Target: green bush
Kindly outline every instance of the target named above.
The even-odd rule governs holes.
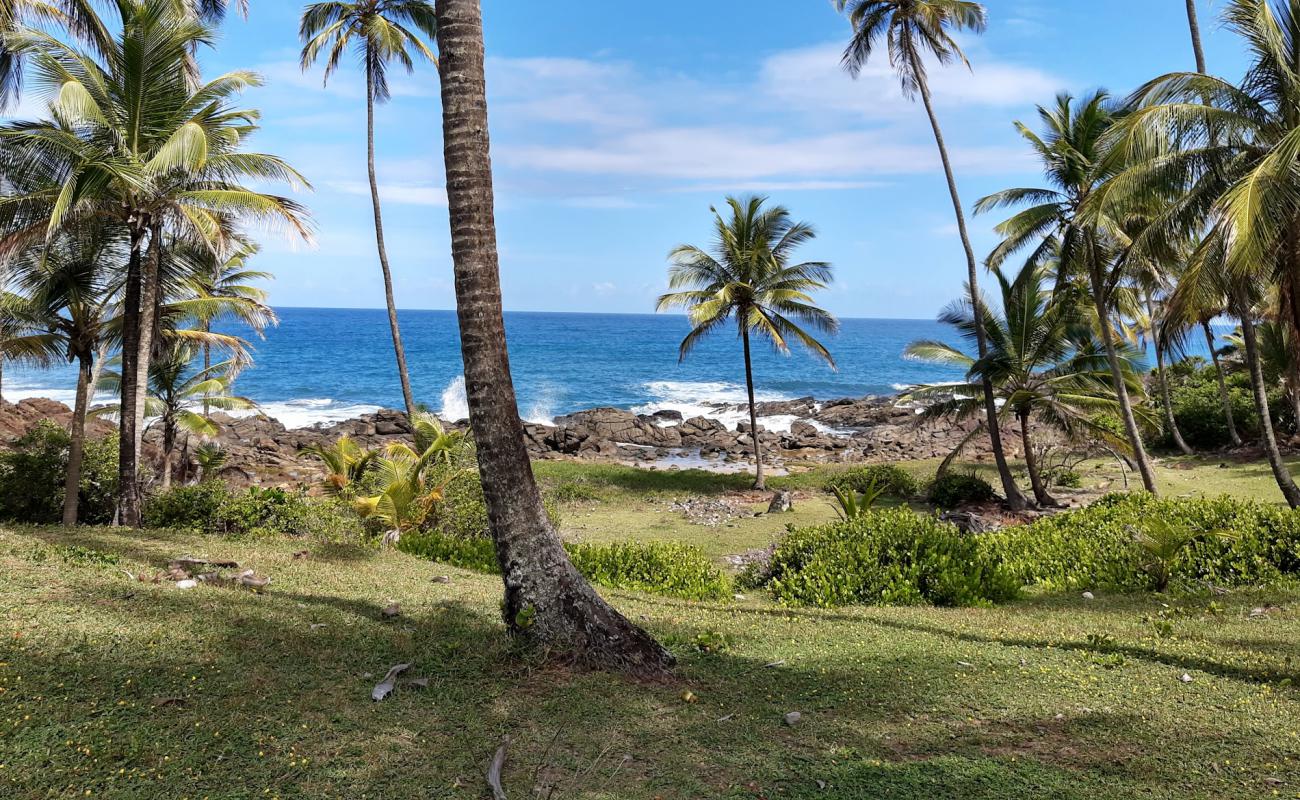
[[[1210,448],[1230,444],[1231,440],[1223,407],[1216,375],[1212,366],[1183,371],[1177,375],[1171,374],[1171,404],[1176,422],[1187,443],[1193,447]],[[1230,375],[1228,379],[1230,401],[1235,422],[1241,435],[1250,438],[1257,436],[1259,431],[1259,419],[1247,380],[1245,375]],[[1158,392],[1154,398],[1158,405],[1160,401]]]
[[[876,464],[851,469],[836,476],[829,483],[829,487],[857,493],[864,493],[873,486],[884,496],[904,500],[911,498],[919,493],[919,487],[915,478],[906,470],[895,464]]]
[[[589,580],[600,585],[696,600],[725,598],[733,590],[730,581],[697,547],[674,542],[622,542],[611,544],[566,544],[565,548],[576,568]],[[486,538],[464,538],[445,535],[435,530],[409,533],[400,540],[398,547],[407,553],[463,568],[492,573],[499,572],[493,542]]]
[[[992,486],[985,480],[972,473],[947,473],[936,478],[928,487],[927,496],[928,502],[941,509],[953,509],[969,504],[984,502],[994,499],[996,494]]]
[[[61,522],[70,438],[68,431],[45,419],[14,443],[12,450],[0,453],[0,518],[34,524],[56,524]],[[79,521],[85,524],[103,524],[111,522],[114,513],[118,466],[116,435],[85,442],[79,497]]]
[[[951,606],[985,605],[1015,597],[1018,585],[993,557],[981,550],[975,538],[961,533],[955,526],[902,508],[873,512],[855,519],[821,526],[791,530],[777,548],[772,558],[770,587],[777,599],[786,604],[830,607],[855,604],[880,605],[929,604]]]
[[[235,492],[219,481],[207,481],[197,485],[176,487],[147,498],[144,510],[145,526],[153,528],[185,529],[230,536],[296,536],[338,541],[354,538],[362,527],[351,511],[334,500],[309,498],[304,492],[252,487],[244,492]]]
[[[730,595],[732,587],[728,579],[697,547],[677,542],[640,542],[631,541],[608,544],[587,544],[565,545],[572,561],[579,571],[591,581],[606,586],[654,593],[695,600],[722,599]]]
[[[1271,583],[1284,575],[1300,573],[1300,514],[1233,498],[1160,500],[1145,494],[1107,496],[1088,508],[1052,516],[1028,525],[979,536],[982,547],[1001,562],[1023,584],[1034,584],[1053,590],[1111,589],[1132,591],[1150,586],[1148,559],[1135,537],[1153,518],[1198,534],[1169,564],[1170,578],[1175,583],[1190,584],[1203,581],[1222,586]]]

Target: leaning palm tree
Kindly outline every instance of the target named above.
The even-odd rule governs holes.
[[[939,341],[926,340],[910,344],[905,352],[911,358],[962,367],[968,371],[965,382],[935,384],[912,389],[908,397],[926,401],[920,419],[979,417],[982,411],[982,384],[987,379],[994,387],[1001,415],[1019,422],[1026,465],[1035,498],[1041,506],[1056,505],[1038,465],[1031,430],[1034,421],[1044,422],[1071,439],[1095,438],[1124,451],[1128,449],[1096,419],[1119,408],[1110,380],[1107,360],[1094,343],[1092,318],[1074,305],[1071,298],[1045,290],[1046,269],[1031,260],[1013,280],[994,269],[1002,312],[996,313],[985,302],[973,309],[968,299],[953,304],[940,315],[940,321],[957,329],[970,345],[977,342],[981,328],[988,347],[984,357],[974,358],[964,350]],[[1126,379],[1132,387],[1138,382],[1130,361],[1126,361]],[[963,441],[954,456],[967,444]]]
[[[350,49],[355,50],[365,71],[367,115],[367,162],[376,240],[399,379],[408,418],[414,419],[416,411],[396,309],[390,266],[385,244],[379,188],[376,175],[374,110],[376,103],[386,102],[390,96],[387,75],[388,64],[396,60],[409,72],[413,70],[415,56],[436,63],[436,57],[421,37],[436,37],[436,20],[433,4],[427,0],[358,0],[352,3],[332,1],[310,4],[303,12],[299,34],[304,44],[301,55],[301,67],[306,71],[326,52],[324,78],[327,83],[343,55]]]
[[[834,317],[815,305],[808,292],[826,288],[832,279],[831,265],[824,262],[789,263],[796,247],[813,239],[816,233],[809,224],[793,221],[785,207],[763,208],[765,197],[727,198],[729,220],[713,208],[716,243],[711,252],[692,245],[679,245],[670,254],[669,287],[686,290],[667,293],[658,298],[657,311],[685,307],[692,328],[679,347],[679,359],[684,359],[702,339],[734,320],[742,345],[755,467],[755,489],[765,489],[765,483],[755,400],[750,337],[765,338],[777,351],[788,354],[791,341],[797,342],[834,367],[829,350],[800,325],[833,334],[839,327]]]
[[[501,611],[507,627],[515,635],[554,655],[592,666],[649,675],[664,674],[674,662],[673,655],[602,599],[570,562],[544,508],[528,456],[509,365],[501,301],[485,86],[483,29],[479,0],[438,0],[438,40],[440,63],[444,155],[459,328],[471,428],[477,449],[480,477],[505,593]]]
[[[1119,222],[1081,217],[1079,211],[1107,176],[1104,165],[1104,137],[1114,124],[1115,115],[1106,92],[1098,90],[1078,103],[1068,94],[1058,94],[1054,107],[1037,109],[1045,131],[1041,136],[1019,121],[1015,126],[1040,159],[1050,186],[1010,188],[982,198],[974,205],[977,214],[1005,207],[1023,207],[994,229],[1004,238],[989,257],[990,266],[999,266],[1011,255],[1026,248],[1033,248],[1031,260],[1052,252],[1057,257],[1057,292],[1075,277],[1087,283],[1097,320],[1097,333],[1107,355],[1132,455],[1147,491],[1157,493],[1156,476],[1148,458],[1124,371],[1121,347],[1114,330],[1121,285],[1125,278],[1124,240]]]
[[[1154,251],[1162,242],[1206,233],[1203,251],[1216,256],[1199,260],[1208,269],[1222,271],[1230,283],[1232,312],[1249,329],[1262,284],[1275,285],[1280,302],[1279,317],[1291,330],[1292,346],[1300,348],[1300,286],[1300,172],[1295,169],[1296,142],[1300,140],[1300,118],[1293,112],[1300,104],[1300,50],[1293,46],[1300,38],[1300,3],[1274,3],[1269,0],[1230,0],[1222,12],[1227,27],[1245,39],[1252,63],[1241,86],[1198,72],[1174,72],[1149,81],[1129,98],[1133,111],[1112,130],[1111,160],[1124,167],[1093,199],[1091,212],[1099,215],[1155,197],[1172,198],[1141,243]],[[1282,464],[1269,453],[1279,485],[1290,504],[1300,506],[1300,492]],[[1255,386],[1257,402],[1266,387]],[[1261,372],[1251,363],[1252,377]]]
[[[959,60],[969,68],[969,62],[952,35],[952,31],[982,32],[986,25],[985,9],[981,4],[967,0],[835,0],[838,11],[847,12],[853,31],[853,36],[843,55],[844,67],[856,77],[882,45],[886,48],[890,63],[900,79],[904,94],[909,97],[920,96],[928,116],[943,167],[966,260],[968,285],[972,304],[977,307],[980,301],[977,264],[949,154],[933,104],[924,60],[927,54],[943,66]],[[1013,509],[1023,508],[1027,502],[1015,482],[1005,456],[992,386],[984,386],[986,425],[999,475],[1008,504]],[[981,331],[977,344],[980,355],[985,354],[986,346]]]
[[[50,174],[53,179],[0,199],[0,253],[52,235],[61,226],[86,218],[126,226],[130,244],[122,290],[122,356],[119,512],[123,524],[139,525],[141,499],[137,475],[149,367],[160,306],[165,243],[170,237],[193,238],[218,248],[231,239],[236,221],[266,223],[310,239],[306,210],[293,200],[246,188],[240,180],[276,181],[307,187],[304,178],[278,157],[243,151],[245,141],[257,128],[258,112],[233,106],[243,89],[261,84],[256,74],[238,70],[197,85],[186,71],[193,49],[213,40],[212,28],[158,0],[117,0],[124,24],[104,57],[69,46],[40,31],[23,28],[5,40],[29,60],[46,95],[51,98],[51,119],[11,125],[0,131],[9,172]]]
[[[170,346],[165,354],[151,363],[149,393],[145,402],[147,416],[156,419],[161,428],[163,452],[161,487],[165,490],[171,486],[178,433],[182,432],[204,437],[215,437],[221,430],[209,415],[193,409],[203,400],[210,406],[224,410],[250,410],[256,407],[251,399],[233,394],[231,390],[234,380],[233,363],[228,360],[204,369],[193,367],[197,355],[196,348],[188,343],[178,342]],[[122,378],[119,373],[108,369],[100,380],[100,387],[110,391],[119,389]],[[95,409],[97,414],[116,414],[119,407],[111,405]]]

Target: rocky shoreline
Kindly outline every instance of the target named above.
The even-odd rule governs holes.
[[[975,421],[918,423],[916,410],[892,398],[844,398],[826,401],[806,398],[758,403],[759,435],[766,463],[775,471],[808,464],[902,461],[944,457],[974,429]],[[748,421],[729,428],[713,416],[684,417],[671,409],[646,416],[615,408],[596,408],[557,417],[552,426],[525,422],[525,441],[534,459],[570,459],[624,463],[654,468],[697,468],[727,471],[748,469],[753,457]],[[410,428],[402,411],[383,410],[334,424],[292,429],[269,417],[213,415],[222,430],[215,441],[229,453],[224,475],[235,484],[271,486],[299,484],[315,480],[320,474],[319,462],[300,454],[303,447],[332,443],[345,434],[367,448],[379,448],[408,436]],[[44,418],[66,426],[72,414],[64,404],[40,398],[0,404],[0,446],[5,446]],[[989,458],[988,438],[979,436],[967,447],[967,458],[979,461]],[[151,429],[146,435],[147,456],[161,460],[158,431]],[[113,428],[101,419],[92,423],[91,436],[103,436]],[[721,416],[747,407],[719,405],[714,412]],[[763,418],[780,423],[781,430],[765,430]],[[450,427],[465,427],[465,420],[446,420]],[[1016,430],[1008,430],[1007,441],[1017,441]]]

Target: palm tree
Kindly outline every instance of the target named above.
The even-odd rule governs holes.
[[[439,44],[444,154],[459,327],[471,428],[478,451],[479,472],[505,591],[502,607],[504,622],[513,633],[555,655],[593,666],[649,675],[663,674],[675,662],[672,656],[648,634],[608,605],[574,568],[548,518],[529,461],[510,371],[502,312],[484,74],[484,44],[479,0],[439,0],[437,40]]]
[[[420,527],[443,499],[448,485],[466,472],[455,466],[468,442],[462,431],[444,431],[438,419],[421,412],[414,420],[414,445],[399,442],[390,444],[381,457],[360,459],[348,465],[350,471],[362,463],[378,477],[380,494],[355,499],[352,506],[365,518],[373,518],[382,522],[388,529],[383,538],[384,545],[395,545],[406,532]],[[447,470],[436,470],[440,466],[447,466]]]
[[[886,47],[890,63],[900,79],[904,94],[909,97],[920,96],[928,116],[943,167],[967,264],[967,281],[973,306],[979,305],[978,270],[952,165],[932,101],[924,59],[927,53],[943,66],[959,60],[969,68],[969,63],[950,31],[982,32],[986,25],[985,9],[981,4],[967,0],[835,0],[837,9],[848,14],[854,34],[844,53],[843,64],[856,77],[882,43]],[[995,460],[1008,505],[1013,509],[1023,509],[1027,502],[1014,480],[1004,452],[992,385],[985,385],[984,392],[986,424]],[[983,333],[979,331],[977,345],[981,356],[986,352]]]
[[[408,418],[414,419],[417,410],[412,391],[399,325],[388,256],[385,245],[379,189],[376,175],[374,109],[377,102],[386,102],[390,97],[387,76],[388,65],[395,60],[411,72],[414,66],[413,55],[436,63],[436,57],[420,37],[435,38],[437,26],[433,4],[427,0],[358,0],[350,3],[332,0],[309,5],[303,12],[299,35],[304,44],[301,55],[301,68],[306,71],[327,50],[324,78],[326,83],[337,68],[340,58],[350,47],[355,49],[365,71],[367,114],[367,162],[377,248],[384,285],[389,321],[402,392]]]
[[[1156,478],[1145,448],[1125,376],[1125,370],[1113,326],[1120,282],[1124,279],[1123,240],[1114,231],[1121,226],[1108,220],[1099,222],[1081,217],[1079,211],[1107,176],[1104,166],[1104,137],[1115,121],[1106,92],[1096,91],[1077,105],[1070,94],[1058,94],[1054,108],[1038,107],[1045,133],[1041,136],[1019,121],[1015,127],[1040,158],[1050,187],[1026,187],[1004,190],[982,198],[975,203],[976,214],[1004,207],[1026,206],[994,229],[1004,238],[989,257],[989,266],[1000,266],[1010,255],[1032,245],[1035,259],[1053,251],[1058,257],[1057,290],[1077,277],[1087,281],[1097,318],[1097,332],[1106,353],[1132,455],[1147,491],[1157,493]]]
[[[0,0],[0,112],[8,108],[20,97],[23,77],[23,54],[9,46],[6,40],[8,34],[30,23],[59,25],[77,38],[104,52],[110,39],[107,30],[96,13],[93,0]]]
[[[207,414],[194,411],[192,407],[202,400],[210,406],[225,410],[248,410],[257,407],[250,399],[232,394],[231,389],[234,379],[233,362],[226,361],[204,369],[194,369],[193,364],[197,356],[197,348],[186,342],[173,342],[162,357],[154,359],[150,366],[150,385],[145,404],[147,417],[156,418],[162,429],[163,455],[161,486],[164,490],[171,487],[174,455],[179,431],[208,438],[219,434],[219,427]],[[120,388],[121,374],[105,370],[100,382],[101,388],[112,391]],[[120,407],[110,405],[96,409],[96,414],[117,414]]]
[[[1295,169],[1295,143],[1300,136],[1300,119],[1293,110],[1300,106],[1300,52],[1290,44],[1300,40],[1300,4],[1274,4],[1268,0],[1230,0],[1223,12],[1226,25],[1245,39],[1253,61],[1241,86],[1201,73],[1172,72],[1148,82],[1129,99],[1133,110],[1112,132],[1112,161],[1124,166],[1093,202],[1100,212],[1157,197],[1172,198],[1147,237],[1153,250],[1163,242],[1206,232],[1201,267],[1224,272],[1230,287],[1232,312],[1243,322],[1243,338],[1249,345],[1254,338],[1253,309],[1262,282],[1276,285],[1281,318],[1290,329],[1293,347],[1300,344],[1300,281],[1300,174]],[[1300,505],[1300,494],[1277,453],[1268,453],[1281,489],[1291,505]],[[1250,364],[1257,405],[1266,398],[1259,365]],[[1266,403],[1260,410],[1267,448],[1273,438]],[[1248,361],[1255,357],[1254,346],[1246,348]]]
[[[272,273],[249,269],[246,263],[261,250],[256,243],[239,236],[232,254],[219,254],[201,243],[186,243],[173,249],[173,255],[185,254],[188,264],[183,280],[190,302],[184,302],[184,308],[191,312],[201,332],[211,333],[212,324],[224,319],[235,319],[261,337],[267,327],[278,323],[277,314],[267,305],[268,293],[254,283],[273,279]],[[212,366],[212,342],[206,341],[202,345],[203,365],[206,370]],[[205,402],[204,414],[210,410]]]
[[[910,344],[904,353],[913,358],[967,368],[967,380],[962,383],[944,383],[916,388],[908,394],[927,403],[922,419],[947,417],[972,418],[982,414],[982,384],[986,380],[993,384],[1003,417],[1014,417],[1019,423],[1027,468],[1035,498],[1040,505],[1056,505],[1040,472],[1030,428],[1036,419],[1052,426],[1071,439],[1094,438],[1113,443],[1115,437],[1096,421],[1099,414],[1117,411],[1119,403],[1110,383],[1107,359],[1092,340],[1093,324],[1068,295],[1059,295],[1046,290],[1047,269],[1031,260],[1014,279],[1008,279],[999,268],[993,271],[999,288],[1002,314],[994,313],[987,303],[980,303],[978,314],[967,299],[953,304],[940,315],[939,320],[956,328],[969,343],[976,344],[981,328],[988,345],[985,357],[973,358],[961,349],[938,341],[921,341]],[[1130,385],[1137,385],[1136,373],[1126,358],[1126,379]]]
[[[5,250],[53,233],[64,224],[80,218],[95,218],[127,227],[130,246],[123,287],[121,414],[119,513],[123,524],[139,525],[138,455],[143,428],[143,405],[160,304],[164,240],[168,236],[198,239],[218,248],[231,237],[234,220],[271,223],[309,239],[306,210],[292,200],[246,188],[239,179],[274,180],[307,187],[304,178],[278,157],[241,151],[245,139],[256,130],[257,112],[235,108],[231,103],[244,88],[261,84],[256,74],[237,70],[197,86],[185,72],[193,49],[212,40],[212,29],[198,20],[177,15],[168,4],[143,0],[118,0],[124,27],[103,59],[64,44],[43,32],[25,29],[9,36],[9,45],[36,64],[39,81],[53,101],[50,120],[10,125],[0,133],[7,141],[10,162],[39,168],[57,177],[27,193],[0,199],[0,222],[11,222],[10,234],[0,245]],[[31,214],[39,206],[46,214]]]
[[[107,349],[111,339],[109,331],[115,293],[105,266],[121,256],[125,245],[120,231],[104,226],[88,226],[62,231],[51,243],[30,247],[13,264],[14,282],[27,296],[28,306],[43,330],[30,332],[25,338],[28,351],[47,349],[52,359],[57,355],[77,364],[78,375],[69,433],[70,442],[65,483],[63,524],[69,527],[77,525],[81,470],[84,451],[87,415],[92,398],[97,354]]]
[[[1139,266],[1135,276],[1146,312],[1140,320],[1144,340],[1149,339],[1156,361],[1155,379],[1160,393],[1165,431],[1179,450],[1185,455],[1193,456],[1194,452],[1184,439],[1175,418],[1166,367],[1166,356],[1176,352],[1180,336],[1172,336],[1175,330],[1168,303],[1163,301],[1173,277],[1157,263],[1150,262]]]
[[[334,495],[346,495],[363,477],[376,457],[376,453],[359,446],[349,435],[343,435],[332,445],[317,444],[304,447],[302,452],[320,460],[325,466],[326,474],[322,482],[325,490]]]
[[[766,338],[779,352],[788,353],[790,340],[797,341],[835,368],[833,358],[823,345],[799,325],[833,333],[839,328],[834,316],[814,305],[808,292],[825,288],[833,278],[830,265],[824,262],[789,263],[796,247],[816,237],[811,225],[793,221],[785,207],[762,208],[766,197],[726,198],[732,215],[729,220],[713,208],[716,243],[711,253],[693,245],[679,245],[670,254],[669,286],[673,289],[691,288],[662,295],[656,309],[686,308],[692,328],[679,347],[679,359],[684,359],[703,338],[734,319],[743,347],[745,373],[756,470],[754,489],[765,489],[752,371],[751,336]]]

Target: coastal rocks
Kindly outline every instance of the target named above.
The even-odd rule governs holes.
[[[0,443],[7,444],[25,435],[41,421],[48,421],[65,428],[71,423],[72,411],[65,405],[56,401],[43,398],[31,398],[22,400],[15,404],[4,402],[0,403]],[[105,419],[92,418],[87,421],[88,438],[95,439],[110,435],[116,427]]]
[[[555,418],[556,428],[551,438],[562,452],[581,452],[592,449],[598,449],[601,443],[627,444],[651,447],[673,448],[682,446],[682,438],[676,426],[662,426],[657,424],[654,417],[636,415],[628,411],[610,408],[599,408]]]

